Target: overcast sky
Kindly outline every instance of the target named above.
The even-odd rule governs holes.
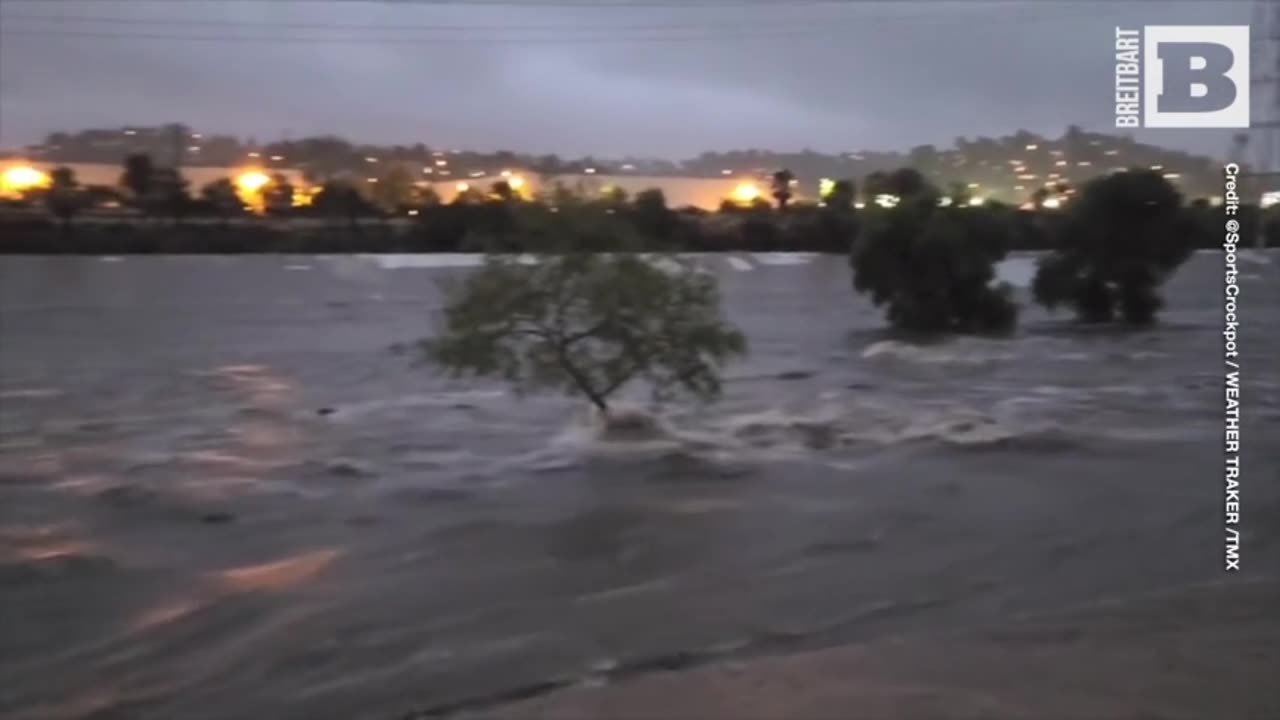
[[[758,147],[779,150],[903,149],[922,142],[948,146],[956,136],[1001,135],[1023,128],[1057,136],[1068,123],[1105,131],[1113,124],[1114,28],[1154,24],[1246,24],[1252,3],[1212,0],[1202,2],[1053,0],[887,2],[790,0],[392,0],[298,2],[269,0],[0,0],[0,148],[36,143],[47,131],[179,121],[205,132],[226,132],[266,140],[330,132],[369,142],[580,155],[685,157],[706,150]],[[1218,155],[1227,152],[1231,130],[1150,132],[1141,139]]]

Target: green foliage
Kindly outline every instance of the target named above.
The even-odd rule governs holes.
[[[1080,319],[1087,322],[1110,322],[1119,317],[1131,324],[1151,324],[1164,303],[1157,289],[1192,253],[1196,238],[1203,230],[1192,211],[1182,205],[1181,193],[1160,174],[1146,169],[1118,173],[1091,181],[1069,206],[1055,235],[1053,252],[1041,260],[1032,287],[1035,300],[1051,309],[1063,304],[1072,307]]]
[[[501,377],[521,393],[546,389],[583,395],[602,411],[608,411],[608,399],[630,381],[645,381],[657,398],[681,391],[703,401],[714,399],[720,394],[719,368],[747,350],[744,335],[724,324],[716,280],[672,259],[678,269],[660,269],[635,254],[568,252],[545,257],[539,265],[527,265],[499,256],[490,256],[483,268],[447,288],[443,324],[438,336],[421,342],[427,358],[455,376]]]
[[[994,285],[995,263],[1004,258],[1010,238],[1009,224],[997,211],[968,207],[939,207],[937,191],[923,182],[915,171],[900,171],[877,180],[878,190],[900,196],[900,204],[892,208],[873,208],[864,213],[866,226],[852,248],[851,261],[854,271],[854,289],[861,293],[869,293],[873,304],[886,307],[888,321],[896,328],[919,332],[994,333],[1012,331],[1018,314],[1008,285]]]

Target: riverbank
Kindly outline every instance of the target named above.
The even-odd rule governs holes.
[[[470,716],[504,720],[597,720],[630,718],[697,718],[708,719],[837,718],[854,720],[1097,720],[1148,718],[1167,720],[1258,719],[1280,717],[1280,693],[1273,692],[1280,669],[1280,580],[1208,585],[1106,603],[1070,612],[1020,619],[999,627],[967,630],[945,635],[903,636],[856,646],[650,676],[614,686],[572,689]]]

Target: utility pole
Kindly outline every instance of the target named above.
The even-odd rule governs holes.
[[[1246,201],[1261,206],[1262,198],[1268,193],[1280,190],[1280,4],[1272,0],[1255,0],[1251,28],[1251,106],[1253,111],[1249,131],[1233,137],[1232,160],[1242,165],[1246,155],[1252,149],[1252,160],[1247,172],[1242,174]],[[1261,219],[1255,225],[1255,242],[1258,248],[1264,248],[1266,240]]]

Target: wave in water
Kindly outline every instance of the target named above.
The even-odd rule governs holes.
[[[971,340],[966,339],[943,343],[926,345],[914,344],[897,340],[886,340],[875,342],[864,349],[861,356],[865,359],[883,359],[900,360],[918,364],[941,365],[981,365],[1010,360],[1016,356],[1009,350],[1009,344],[997,341]]]

